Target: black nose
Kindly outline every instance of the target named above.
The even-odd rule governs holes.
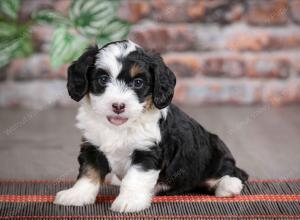
[[[123,103],[113,103],[112,105],[112,109],[115,113],[119,114],[125,111],[125,104]]]

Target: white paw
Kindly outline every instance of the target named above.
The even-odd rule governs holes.
[[[99,189],[99,184],[95,184],[90,181],[89,179],[85,178],[80,178],[75,184],[72,188],[58,192],[55,197],[54,204],[56,204],[68,206],[82,206],[88,204],[92,204],[95,202]]]
[[[243,188],[243,184],[242,184],[241,180],[235,177],[231,177],[227,175],[225,176],[223,176],[218,183],[215,191],[215,195],[218,197],[231,197],[240,194]]]
[[[121,212],[135,212],[143,210],[151,206],[151,196],[145,195],[138,195],[134,194],[128,195],[120,194],[114,201],[112,204],[111,209],[112,211]]]
[[[88,204],[92,204],[95,202],[96,198],[94,195],[84,193],[72,188],[69,188],[71,189],[61,191],[57,193],[54,202],[54,204],[56,204],[68,206],[82,206]]]

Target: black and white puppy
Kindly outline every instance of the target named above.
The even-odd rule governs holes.
[[[101,184],[107,182],[120,185],[120,192],[111,207],[112,210],[122,212],[132,212],[142,210],[150,206],[153,195],[163,192],[168,195],[182,193],[205,187],[219,197],[228,197],[240,194],[244,182],[249,177],[245,172],[235,166],[235,161],[225,144],[214,134],[207,131],[199,124],[171,103],[176,82],[175,75],[164,63],[160,56],[146,51],[131,41],[119,41],[108,44],[101,48],[91,47],[75,62],[68,68],[68,82],[67,86],[70,96],[76,101],[82,101],[77,117],[77,125],[83,134],[83,141],[79,158],[80,169],[77,181],[73,187],[57,193],[54,203],[64,205],[74,205],[79,206],[94,203]]]

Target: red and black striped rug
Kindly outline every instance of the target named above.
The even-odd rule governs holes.
[[[118,213],[110,211],[110,205],[118,191],[118,187],[108,186],[103,186],[100,191],[96,204],[82,207],[65,207],[52,204],[56,192],[70,187],[73,183],[72,181],[10,181],[0,180],[0,219],[152,219],[156,218],[165,219],[181,219],[185,218],[204,219],[219,219],[223,218],[230,219],[272,219],[276,218],[285,219],[300,219],[300,179],[295,179],[291,180],[253,180],[248,182],[244,188],[242,195],[232,198],[217,198],[213,196],[203,195],[158,196],[154,198],[151,208],[137,213]]]

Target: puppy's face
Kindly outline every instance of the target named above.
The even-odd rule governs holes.
[[[125,45],[115,44],[101,50],[96,59],[95,68],[91,71],[89,81],[90,101],[95,112],[107,118],[108,121],[114,125],[121,125],[128,121],[136,120],[144,111],[150,110],[152,107],[153,77],[150,71],[150,66],[144,58],[145,55],[140,51],[133,51],[129,53],[127,52],[132,48],[122,51],[118,49]],[[113,54],[117,49],[120,54]]]
[[[174,75],[165,65],[159,55],[148,53],[135,44],[129,41],[112,42],[100,49],[96,47],[88,49],[82,56],[69,67],[68,74],[68,90],[70,95],[74,100],[79,101],[82,97],[86,95],[93,110],[108,123],[114,126],[121,126],[136,120],[144,113],[155,108],[161,109],[170,104],[172,98],[176,80]]]

